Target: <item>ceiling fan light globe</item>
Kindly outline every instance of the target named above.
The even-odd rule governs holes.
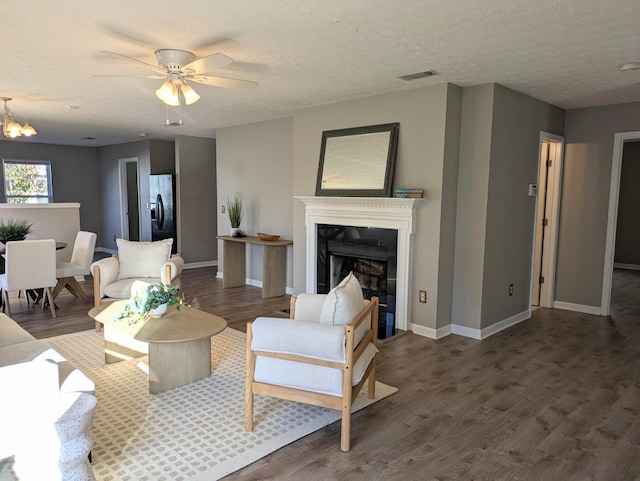
[[[165,81],[160,88],[156,90],[156,96],[162,101],[166,104],[172,106],[179,106],[179,100],[178,93],[173,83],[169,81]]]
[[[200,97],[195,91],[192,87],[185,83],[181,88],[183,96],[185,100],[185,105],[190,105],[196,102],[200,99]]]

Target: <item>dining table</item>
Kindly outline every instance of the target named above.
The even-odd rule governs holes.
[[[56,250],[60,250],[65,248],[68,246],[68,242],[56,241]],[[6,247],[4,243],[0,242],[0,256],[5,254],[6,248]]]

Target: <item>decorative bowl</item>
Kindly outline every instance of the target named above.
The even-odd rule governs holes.
[[[263,233],[257,233],[257,234],[260,239],[264,241],[275,241],[279,240],[280,236],[281,235],[275,235]]]

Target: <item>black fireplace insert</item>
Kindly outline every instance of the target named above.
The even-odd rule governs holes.
[[[377,295],[380,300],[380,306],[378,326],[378,337],[383,340],[399,332],[395,326],[397,266],[397,230],[391,229],[336,225],[318,224],[317,229],[317,292],[326,294],[352,271],[361,284],[365,300]]]

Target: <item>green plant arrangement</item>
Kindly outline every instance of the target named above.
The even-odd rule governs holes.
[[[15,241],[24,240],[31,231],[32,223],[26,219],[0,219],[0,242],[5,243],[9,241]]]
[[[151,315],[151,311],[164,304],[171,306],[176,306],[177,310],[180,310],[188,305],[183,292],[174,286],[159,283],[155,284],[151,284],[142,289],[127,302],[123,308],[113,319],[117,321],[124,319],[128,319],[128,324],[132,325],[144,320]]]
[[[243,200],[240,195],[236,194],[232,199],[227,198],[227,211],[231,227],[232,228],[239,228],[242,220],[243,212]]]

